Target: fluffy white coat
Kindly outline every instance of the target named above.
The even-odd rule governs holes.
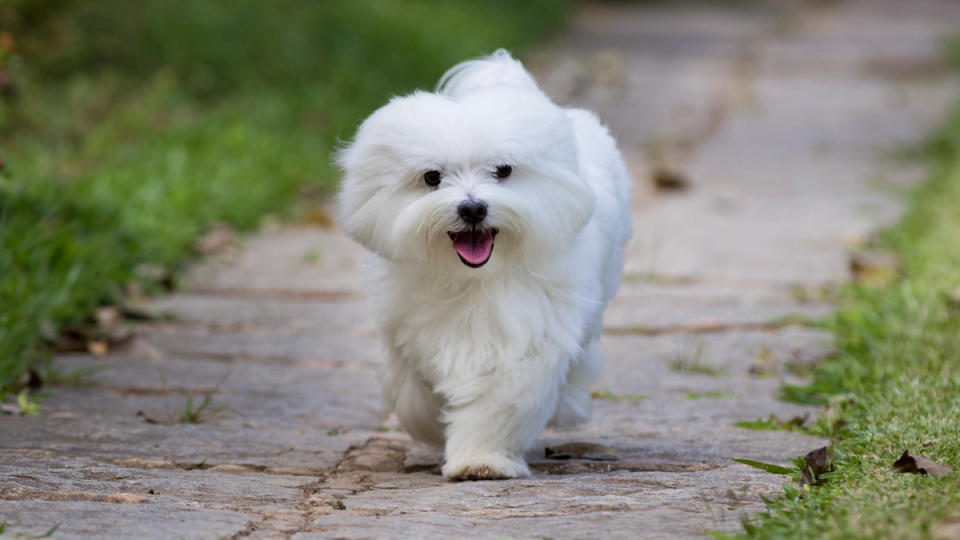
[[[502,50],[484,58],[461,63],[444,74],[435,93],[420,92],[393,99],[363,122],[354,139],[338,156],[343,175],[338,221],[344,231],[369,251],[367,285],[387,355],[384,377],[384,399],[413,438],[445,448],[444,476],[451,479],[507,478],[530,475],[523,455],[548,424],[566,428],[591,417],[590,383],[603,370],[599,342],[603,311],[619,287],[623,249],[630,235],[629,199],[630,179],[613,139],[592,112],[555,106],[517,60]],[[470,229],[494,235],[487,262],[479,267],[469,266],[454,247],[454,234]],[[487,211],[481,224],[465,223],[457,208],[465,201],[482,201]]]

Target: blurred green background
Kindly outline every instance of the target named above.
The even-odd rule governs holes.
[[[89,320],[97,306],[120,302],[125,286],[136,278],[148,292],[162,287],[134,271],[141,264],[176,270],[189,258],[193,241],[218,221],[239,229],[254,228],[267,213],[296,217],[306,199],[331,192],[337,179],[330,157],[338,141],[350,138],[358,121],[393,94],[429,86],[454,62],[502,47],[521,49],[561,25],[569,8],[565,0],[402,1],[386,0],[0,0],[0,243],[0,389],[9,388],[31,365],[40,366],[49,353],[41,330]]]

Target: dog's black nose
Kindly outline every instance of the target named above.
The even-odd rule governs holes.
[[[463,221],[469,224],[474,225],[481,223],[485,218],[487,214],[487,206],[485,202],[471,199],[463,202],[458,206],[457,210],[458,214]]]

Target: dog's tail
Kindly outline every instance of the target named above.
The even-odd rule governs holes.
[[[534,79],[525,69],[522,64],[511,56],[509,52],[503,49],[499,49],[492,54],[483,58],[461,62],[448,70],[441,78],[436,87],[438,93],[452,97],[457,98],[480,89],[495,87],[508,87],[525,90],[540,91]]]

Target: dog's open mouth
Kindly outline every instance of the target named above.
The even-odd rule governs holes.
[[[461,231],[447,233],[453,242],[454,248],[463,263],[472,268],[478,268],[484,265],[489,259],[492,253],[495,235],[499,232],[494,228],[487,229],[481,228],[472,228]]]

